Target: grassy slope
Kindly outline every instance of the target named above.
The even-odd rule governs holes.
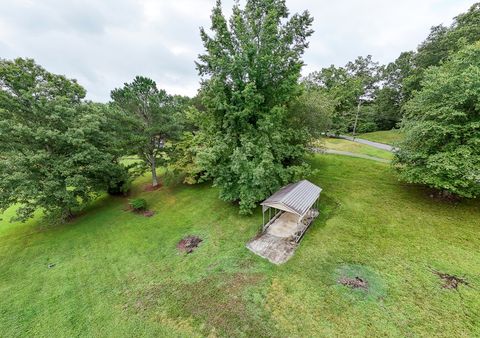
[[[384,159],[392,160],[393,154],[391,152],[373,147],[371,146],[358,143],[342,139],[328,138],[322,138],[320,144],[324,147],[328,149],[338,150],[367,155]]]
[[[377,142],[383,143],[387,144],[392,145],[403,140],[403,133],[397,130],[390,130],[386,131],[379,131],[361,134],[358,137],[372,141]]]
[[[254,216],[238,217],[235,207],[217,200],[217,191],[206,186],[167,188],[154,192],[134,192],[147,198],[157,215],[149,219],[123,211],[125,200],[121,198],[103,198],[73,223],[55,227],[43,227],[40,221],[12,225],[0,221],[0,325],[3,336],[149,336],[154,335],[193,336],[197,333],[236,336],[323,336],[327,335],[410,336],[480,336],[480,298],[479,205],[478,201],[454,205],[434,201],[418,188],[397,183],[386,165],[368,160],[330,155],[317,156],[311,161],[321,171],[312,180],[322,186],[322,214],[305,237],[295,256],[283,266],[274,266],[245,250],[244,243],[256,233],[261,219],[258,209]],[[438,277],[432,274],[429,267],[454,274],[465,275],[474,288],[460,286],[459,292],[442,289]],[[368,277],[371,292],[353,291],[336,283],[341,272]],[[186,234],[199,234],[204,240],[199,249],[191,255],[178,254],[175,244]],[[138,190],[148,180],[144,179],[136,185]],[[48,269],[47,263],[56,263],[55,267]]]

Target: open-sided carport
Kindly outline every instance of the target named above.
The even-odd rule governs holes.
[[[294,241],[299,242],[310,225],[314,218],[318,216],[318,202],[322,189],[307,180],[302,180],[285,186],[261,203],[263,216],[263,223],[262,228],[263,232],[267,231],[279,237],[291,237]],[[267,215],[267,223],[264,222]]]
[[[250,250],[276,264],[283,263],[291,257],[297,245],[304,235],[310,225],[319,214],[318,207],[318,202],[322,189],[307,180],[303,180],[283,187],[271,196],[261,203],[262,207],[263,220],[262,225],[262,234],[258,236],[248,243],[247,246]]]

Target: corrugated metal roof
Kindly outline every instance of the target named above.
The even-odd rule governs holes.
[[[285,186],[261,203],[265,211],[265,207],[271,207],[289,212],[292,212],[302,216],[308,211],[318,198],[322,189],[307,180],[302,180]]]

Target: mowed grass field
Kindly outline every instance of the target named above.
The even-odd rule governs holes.
[[[345,151],[350,152],[356,154],[360,154],[389,160],[393,159],[393,155],[391,152],[384,150],[375,148],[371,146],[343,139],[331,138],[325,138],[327,137],[321,139],[319,145],[328,149],[334,150]]]
[[[157,191],[143,192],[148,176],[137,181],[132,195],[146,198],[156,215],[148,218],[124,210],[127,198],[102,197],[74,222],[59,226],[48,226],[39,218],[24,224],[9,224],[10,209],[0,222],[0,332],[2,337],[94,337],[168,336],[174,337],[217,336],[271,337],[318,336],[414,336],[467,337],[480,335],[480,202],[474,201],[452,204],[435,200],[423,189],[397,182],[388,165],[369,160],[331,155],[317,155],[309,161],[319,171],[310,179],[322,187],[321,214],[309,230],[293,258],[284,265],[275,266],[245,249],[245,243],[256,234],[261,223],[260,208],[251,216],[239,216],[236,207],[217,199],[218,192],[207,185],[164,187]],[[443,283],[433,270],[465,277],[470,286],[460,285],[456,291],[442,288]],[[204,239],[198,249],[189,255],[177,251],[176,244],[185,235],[196,235]],[[343,276],[359,276],[368,281],[368,290],[352,289],[337,282]]]
[[[359,137],[368,140],[387,144],[391,145],[395,145],[399,142],[401,142],[404,138],[404,133],[399,130],[389,130],[385,131],[379,131],[367,133],[360,134]]]

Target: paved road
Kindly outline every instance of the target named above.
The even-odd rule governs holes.
[[[334,150],[330,149],[314,148],[313,150],[318,153],[334,154],[348,156],[366,159],[373,160],[379,162],[386,163],[390,163],[390,160],[372,156],[344,151]]]
[[[392,152],[396,150],[397,149],[389,145],[377,142],[370,141],[365,139],[357,138],[358,137],[352,138],[351,136],[341,135],[337,135],[335,136],[331,135],[330,137],[338,138],[356,142],[359,143],[367,145],[380,149]]]

